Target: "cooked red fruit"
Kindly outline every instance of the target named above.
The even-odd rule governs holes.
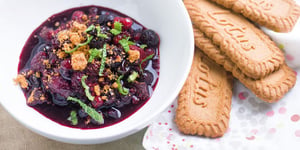
[[[100,128],[112,125],[125,119],[138,110],[150,97],[157,81],[159,72],[159,57],[157,40],[159,39],[153,31],[147,29],[133,19],[123,14],[106,8],[93,6],[86,6],[68,10],[61,13],[56,14],[43,23],[29,38],[20,56],[19,71],[27,88],[21,88],[25,94],[28,105],[32,107],[45,116],[60,124],[76,128],[90,129],[93,128]],[[74,124],[69,120],[71,113],[76,112],[75,116],[78,120],[78,124]],[[114,27],[114,22],[120,22],[122,25],[122,31]],[[104,124],[98,121],[97,118],[103,118]]]

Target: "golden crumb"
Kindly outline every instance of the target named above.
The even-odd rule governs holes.
[[[95,85],[94,87],[94,91],[97,96],[100,96],[101,92],[100,87],[99,85]]]
[[[64,43],[62,42],[66,40],[69,38],[69,31],[67,30],[64,30],[60,31],[57,35],[57,37],[60,43]]]
[[[121,62],[122,60],[122,58],[118,55],[117,54],[115,61],[116,62]]]
[[[71,63],[73,70],[84,70],[86,67],[88,62],[86,58],[84,53],[79,51],[77,53],[77,51],[73,53],[72,52],[71,59]]]
[[[71,32],[69,33],[70,39],[70,40],[72,43],[72,44],[76,45],[80,44],[81,40],[80,35],[76,32]]]
[[[73,25],[71,28],[72,31],[79,32],[84,32],[87,28],[88,27],[84,24],[81,24],[76,21],[75,22],[74,21],[72,25]]]
[[[34,100],[34,94],[36,90],[36,88],[34,89],[33,90],[27,100],[27,104],[28,102],[29,104],[33,102]]]
[[[63,46],[62,50],[66,51],[67,52],[72,50],[73,48],[73,44],[69,43],[64,43]]]
[[[40,72],[36,72],[35,75],[38,79],[39,78],[41,77]]]
[[[84,14],[81,19],[84,21],[87,21],[88,20],[88,16],[85,14]]]
[[[112,85],[112,88],[118,88],[118,85],[115,81]]]
[[[59,50],[61,51],[59,51],[55,54],[59,57],[57,58],[63,59],[63,58],[67,57],[67,53],[64,53],[66,52]]]
[[[129,50],[128,53],[129,57],[128,55],[128,60],[132,63],[140,58],[140,52],[136,50]]]
[[[15,83],[20,85],[22,89],[23,87],[24,89],[28,87],[28,83],[24,75],[18,74],[16,78],[14,80]]]
[[[98,82],[103,82],[104,81],[104,77],[100,77],[98,80]]]
[[[43,64],[47,67],[45,68],[51,68],[51,63],[50,65],[48,58],[47,60],[43,60]]]
[[[107,96],[101,96],[102,101],[103,100],[107,100]]]
[[[103,88],[103,93],[107,94],[109,91],[110,90],[110,86],[109,85],[105,85]]]

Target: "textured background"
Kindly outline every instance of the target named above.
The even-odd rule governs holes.
[[[145,129],[137,133],[122,139],[112,142],[103,144],[93,145],[77,145],[67,144],[51,140],[37,134],[28,129],[23,126],[7,113],[5,109],[0,105],[0,150],[46,150],[50,149],[61,150],[87,150],[85,149],[92,150],[97,150],[101,149],[110,150],[120,149],[125,150],[139,150],[143,149],[142,144],[142,139],[145,132]]]

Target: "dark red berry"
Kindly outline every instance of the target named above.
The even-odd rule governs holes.
[[[80,22],[82,22],[82,17],[84,14],[84,12],[82,11],[74,11],[72,15],[72,20]]]
[[[138,104],[140,100],[138,97],[134,96],[132,96],[132,101],[131,99],[132,103],[133,104]]]
[[[51,93],[54,93],[59,95],[65,98],[66,98],[71,95],[72,91],[71,93],[71,88],[69,83],[60,76],[52,76],[50,79],[49,83],[48,84],[49,89]]]
[[[115,17],[113,21],[114,22],[119,22],[123,24],[124,20],[124,18],[120,17]]]
[[[140,39],[142,43],[147,45],[149,47],[157,47],[159,43],[159,37],[153,30],[147,29],[148,30],[144,30],[141,35]]]
[[[33,71],[38,71],[42,72],[45,68],[44,60],[46,60],[46,53],[43,51],[39,51],[32,59],[30,63],[30,66]]]
[[[128,29],[130,29],[133,23],[131,19],[127,17],[123,19],[121,23],[123,24],[123,28],[127,30]]]
[[[123,36],[120,34],[119,34],[113,38],[114,44],[116,44],[116,46],[119,42],[119,40],[123,39]]]
[[[146,100],[150,97],[148,87],[146,83],[144,82],[139,82],[135,84],[135,87],[138,89],[135,94],[138,98],[142,100]]]
[[[104,102],[103,101],[100,96],[96,96],[92,102],[92,106],[95,108],[97,108],[103,105]]]

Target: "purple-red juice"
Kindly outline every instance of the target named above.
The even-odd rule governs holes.
[[[62,125],[74,128],[89,129],[106,127],[122,121],[131,115],[144,105],[150,98],[154,90],[158,80],[159,70],[159,37],[155,31],[148,29],[133,19],[119,12],[110,9],[97,6],[85,6],[83,7],[73,8],[51,16],[36,29],[30,36],[24,46],[21,55],[18,70],[19,75],[16,79],[25,95],[27,104],[34,109],[48,118]],[[92,110],[87,113],[87,109]]]

